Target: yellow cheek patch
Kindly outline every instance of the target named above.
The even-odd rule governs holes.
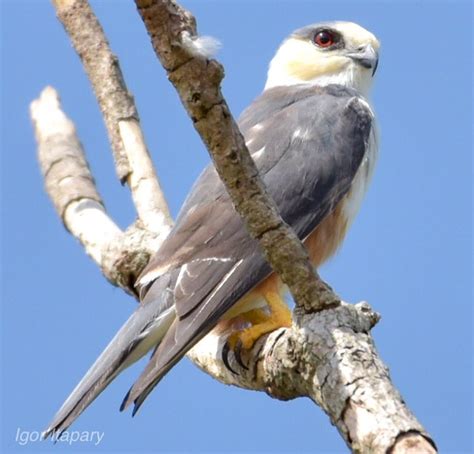
[[[347,59],[343,57],[335,55],[328,55],[326,52],[318,50],[312,42],[296,39],[289,39],[280,49],[278,55],[279,64],[283,67],[286,74],[297,79],[304,81],[308,81],[315,78],[340,72],[347,63]]]
[[[324,59],[320,58],[315,61],[292,61],[288,63],[287,68],[288,74],[298,79],[305,81],[309,81],[321,76],[334,74],[340,72],[347,63],[347,59],[340,57],[332,57]]]

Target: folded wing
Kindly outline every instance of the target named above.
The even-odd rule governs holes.
[[[241,115],[240,127],[270,194],[277,204],[284,220],[292,226],[302,240],[309,235],[334,208],[349,189],[368,147],[373,115],[365,102],[349,89],[337,86],[301,88],[276,87],[266,91]],[[179,274],[174,293],[177,316],[142,374],[124,399],[122,409],[135,401],[135,413],[156,384],[183,355],[213,328],[232,305],[270,274],[271,270],[261,254],[258,243],[249,237],[239,216],[235,211],[214,169],[209,166],[197,181],[184,205],[175,227],[163,247],[143,272],[140,281],[145,284],[155,279],[157,275],[179,268]]]

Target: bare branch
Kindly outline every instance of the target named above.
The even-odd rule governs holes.
[[[240,132],[221,93],[220,84],[224,74],[222,66],[214,60],[209,60],[190,44],[197,36],[195,21],[191,14],[171,0],[136,0],[136,4],[151,38],[153,47],[162,64],[166,70],[196,128],[210,153],[216,168],[228,191],[235,207],[244,220],[251,235],[258,240],[267,260],[288,286],[297,304],[303,307],[305,311],[317,311],[339,304],[339,299],[324,282],[317,277],[309,261],[306,250],[291,228],[281,219],[275,204],[266,191]]]
[[[139,218],[148,230],[167,234],[172,226],[172,221],[167,204],[162,192],[140,128],[138,113],[132,96],[127,90],[118,60],[111,50],[101,26],[86,0],[53,0],[58,17],[64,26],[91,82],[106,124],[115,160],[117,173],[121,181],[125,181],[129,184],[134,202]]]
[[[58,94],[52,87],[46,87],[38,99],[31,103],[31,113],[38,145],[38,158],[45,181],[46,190],[54,205],[59,216],[72,235],[80,241],[89,256],[98,264],[106,278],[112,283],[119,286],[129,293],[134,294],[134,283],[137,276],[148,261],[151,254],[157,249],[168,232],[153,232],[132,226],[123,233],[108,215],[101,198],[98,193],[80,142],[72,122],[61,109]]]
[[[159,234],[162,240],[167,236],[172,227],[173,223],[166,200],[160,186],[156,172],[145,143],[144,136],[137,119],[119,120],[119,130],[127,157],[131,168],[127,181],[132,193],[134,203],[139,217],[145,229]]]
[[[38,99],[31,103],[31,114],[35,129],[36,138],[38,143],[38,157],[44,178],[47,191],[67,229],[77,238],[81,241],[88,255],[92,257],[95,262],[101,266],[104,258],[104,253],[108,248],[110,243],[120,238],[122,232],[106,213],[102,200],[96,189],[94,181],[73,124],[61,110],[58,94],[52,87],[46,87]]]
[[[253,390],[263,391],[275,398],[285,400],[301,397],[309,397],[325,411],[353,452],[370,453],[404,452],[409,453],[436,453],[434,445],[425,430],[406,406],[398,391],[393,386],[387,369],[378,356],[369,330],[379,321],[379,315],[373,312],[367,303],[352,305],[343,303],[336,308],[296,317],[293,327],[286,329],[281,329],[258,341],[251,352],[243,358],[246,369],[233,360],[232,365],[239,375],[231,373],[222,361],[222,350],[230,332],[215,330],[194,347],[189,356],[199,367],[222,382]],[[411,446],[405,438],[406,434],[410,434]]]
[[[300,306],[296,311],[292,328],[278,330],[260,339],[244,359],[248,367],[241,367],[231,354],[232,366],[239,374],[232,373],[222,362],[222,349],[233,327],[220,325],[187,355],[201,368],[220,381],[247,389],[264,391],[273,397],[286,400],[306,396],[322,407],[354,453],[433,453],[437,450],[424,429],[407,407],[391,382],[387,369],[378,356],[370,331],[379,318],[365,302],[354,306],[342,303],[322,281],[314,275],[302,244],[280,217],[273,202],[268,198],[240,133],[218,88],[223,76],[222,67],[215,61],[208,61],[194,44],[196,37],[194,17],[173,2],[164,0],[136,0],[155,47],[197,129],[210,150],[217,168],[232,196],[239,213],[246,219],[252,235],[259,239],[272,265],[290,287]],[[38,143],[40,161],[48,193],[67,228],[79,239],[110,281],[132,294],[136,277],[168,232],[172,222],[149,157],[133,103],[125,88],[116,59],[111,54],[101,28],[85,0],[55,0],[58,13],[73,41],[82,40],[76,47],[95,88],[105,118],[117,135],[112,142],[121,144],[115,151],[120,175],[129,183],[140,220],[123,232],[109,218],[97,191],[72,123],[61,110],[56,92],[48,87],[30,107]],[[133,114],[120,117],[110,113],[120,111],[122,102],[131,101]],[[118,96],[94,85],[99,74],[101,83],[124,91]],[[96,55],[88,54],[94,35],[100,44]],[[91,62],[92,57],[106,62],[101,66]],[[82,36],[81,25],[89,36]]]
[[[223,69],[215,60],[210,61],[194,49],[191,42],[197,38],[194,16],[171,0],[136,0],[136,4],[151,38],[153,46],[209,152],[238,212],[243,218],[251,235],[259,240],[268,261],[289,287],[297,303],[305,313],[297,312],[293,326],[290,330],[276,332],[267,337],[263,348],[256,346],[250,355],[248,373],[230,374],[222,362],[222,349],[228,333],[214,332],[195,347],[189,356],[206,371],[223,382],[251,389],[263,390],[274,397],[282,399],[309,396],[324,409],[354,452],[387,452],[395,448],[402,434],[411,433],[419,442],[431,448],[426,452],[435,452],[424,429],[410,412],[391,382],[386,368],[378,357],[372,339],[368,333],[378,318],[365,304],[356,307],[340,303],[336,295],[314,274],[303,246],[291,229],[281,220],[275,205],[266,192],[236,124],[220,91]]]
[[[432,440],[423,437],[416,433],[409,432],[399,436],[396,441],[391,450],[386,451],[389,454],[433,454],[437,452],[436,448]]]
[[[70,38],[73,45],[81,60],[92,85],[105,121],[112,147],[118,175],[122,182],[126,179],[131,170],[127,157],[124,151],[118,128],[118,120],[138,117],[132,97],[128,92],[123,82],[121,71],[116,57],[112,53],[102,28],[86,0],[52,0],[58,16]]]

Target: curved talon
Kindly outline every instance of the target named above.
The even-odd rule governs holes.
[[[248,371],[249,369],[249,367],[245,364],[244,363],[241,355],[242,351],[242,344],[240,341],[236,346],[234,350],[234,355],[237,363],[244,369]]]
[[[255,343],[260,337],[281,327],[287,327],[291,326],[292,319],[290,310],[277,292],[267,292],[264,296],[270,309],[270,314],[261,309],[254,309],[240,315],[238,319],[251,323],[251,326],[242,330],[236,331],[230,335],[222,351],[223,361],[227,368],[238,375],[236,371],[230,366],[228,355],[230,350],[234,351],[235,360],[239,366],[246,370],[250,369],[244,362],[242,358],[242,351],[248,351],[252,349]]]
[[[222,349],[222,360],[226,368],[232,373],[236,375],[240,374],[232,368],[229,361],[229,356],[228,356],[231,349],[229,343],[229,341],[226,341]]]

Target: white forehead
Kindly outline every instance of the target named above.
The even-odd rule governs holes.
[[[336,21],[331,24],[332,28],[338,30],[346,39],[350,39],[353,44],[362,44],[371,43],[375,47],[379,48],[379,43],[376,37],[370,32],[356,23],[350,22],[340,21]]]

